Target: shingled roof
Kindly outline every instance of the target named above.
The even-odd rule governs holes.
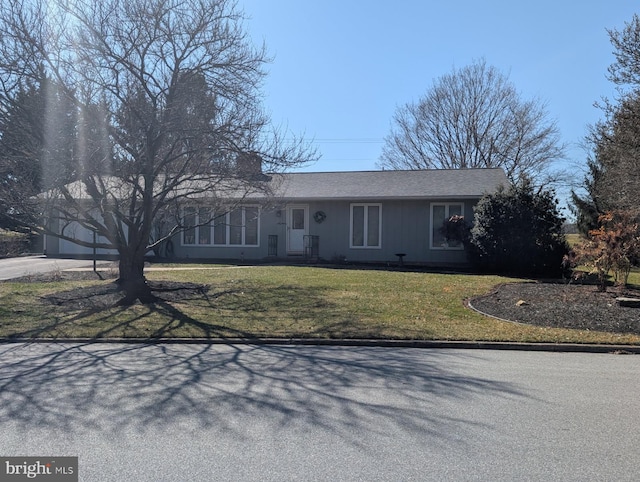
[[[211,192],[207,186],[214,184],[220,190],[216,193],[219,198],[260,200],[265,198],[266,192],[271,191],[269,195],[287,201],[336,200],[432,199],[457,199],[478,198],[488,192],[494,192],[501,185],[507,186],[509,182],[503,170],[498,168],[486,169],[383,171],[307,172],[279,174],[270,174],[264,177],[270,180],[263,190],[259,185],[254,189],[235,182],[231,179],[226,183],[215,183],[210,180],[201,180],[185,178],[179,189],[182,194],[193,191],[188,197],[193,199],[210,197]],[[131,185],[113,177],[106,176],[103,181],[111,196],[118,198],[125,198],[131,195]],[[89,199],[84,182],[76,181],[66,186],[71,195],[77,199]],[[61,200],[61,194],[56,191],[49,191],[40,197]]]
[[[477,198],[488,192],[493,192],[501,185],[507,186],[509,182],[503,170],[498,168],[489,169],[463,169],[449,170],[371,171],[296,173],[291,173],[274,176],[273,183],[281,184],[277,196],[287,200],[319,200],[398,199],[452,199]]]

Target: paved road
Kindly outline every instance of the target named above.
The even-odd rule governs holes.
[[[0,259],[0,280],[5,280],[42,273],[73,268],[86,267],[91,267],[94,261],[90,260],[62,259],[50,258],[43,256],[30,256],[26,257],[21,257]],[[105,263],[101,261],[97,263]]]
[[[634,355],[368,348],[200,345],[110,345],[0,344],[0,456],[79,456],[81,481],[255,481],[524,480],[637,480],[640,449],[640,357]]]

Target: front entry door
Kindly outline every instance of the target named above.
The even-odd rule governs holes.
[[[296,205],[287,207],[287,253],[291,255],[300,255],[304,254],[304,236],[308,234],[308,206],[300,205]]]

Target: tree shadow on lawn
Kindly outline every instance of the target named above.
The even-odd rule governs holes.
[[[362,322],[359,315],[331,301],[325,288],[303,288],[295,286],[279,286],[266,289],[252,290],[241,289],[205,294],[201,297],[189,300],[191,309],[196,308],[200,315],[190,315],[183,305],[160,301],[150,307],[153,313],[158,314],[166,322],[156,326],[151,338],[173,337],[185,331],[191,336],[209,339],[253,339],[262,337],[285,338],[322,338],[362,334]],[[370,334],[375,338],[375,332],[372,327]]]
[[[116,288],[109,287],[99,294],[83,293],[78,290],[50,295],[43,301],[47,304],[59,305],[50,307],[56,315],[48,317],[46,321],[36,327],[14,332],[7,339],[90,338],[96,341],[112,338],[130,338],[151,341],[158,338],[179,336],[186,327],[190,336],[213,339],[226,337],[243,338],[251,337],[250,333],[193,318],[176,306],[169,300],[158,298],[156,302],[147,305],[117,306],[117,302],[120,297]],[[198,295],[181,297],[182,301],[205,302],[215,310],[215,300],[228,295],[233,295],[235,291],[227,291],[209,295],[204,290]]]
[[[176,289],[153,290],[159,299],[148,305],[116,306],[121,296],[114,284],[102,286],[76,289],[44,296],[41,300],[47,307],[47,315],[38,325],[25,327],[18,325],[8,339],[51,338],[90,338],[96,340],[115,338],[134,338],[142,341],[165,338],[246,339],[266,336],[295,337],[305,336],[324,337],[346,333],[358,333],[359,315],[330,301],[325,289],[282,286],[260,289],[250,285],[216,291],[204,285],[189,285],[183,294]]]
[[[453,402],[472,404],[481,398],[518,400],[526,395],[513,384],[466,374],[459,366],[470,366],[482,355],[454,353],[443,350],[269,346],[202,344],[101,344],[10,343],[0,345],[0,427],[43,436],[53,433],[72,437],[94,432],[111,440],[128,430],[143,435],[149,431],[181,435],[209,430],[222,431],[236,440],[251,442],[252,427],[266,425],[274,437],[288,429],[323,431],[354,445],[360,445],[363,432],[384,438],[401,431],[419,439],[430,438],[431,442],[465,444],[465,430],[473,434],[480,421],[458,417],[455,410],[440,409]]]

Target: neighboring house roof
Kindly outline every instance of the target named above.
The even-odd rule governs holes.
[[[394,170],[384,171],[293,173],[274,175],[274,183],[282,183],[277,190],[277,196],[287,200],[313,200],[420,199],[452,199],[477,198],[488,192],[493,192],[501,185],[507,186],[509,182],[503,170],[498,168],[485,169],[421,170],[398,171]]]

